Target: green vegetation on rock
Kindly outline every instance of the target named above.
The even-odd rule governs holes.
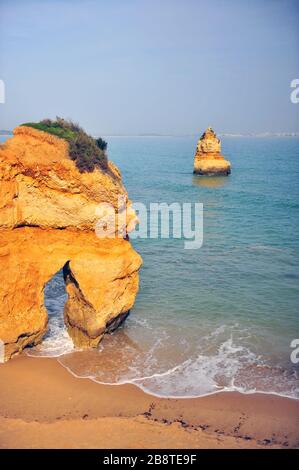
[[[79,125],[58,117],[54,120],[46,119],[36,123],[31,122],[23,124],[23,126],[31,127],[48,133],[64,139],[69,143],[69,153],[70,157],[75,163],[80,172],[92,172],[96,166],[106,170],[108,166],[107,154],[106,156],[107,143],[102,138],[95,139],[87,134]]]

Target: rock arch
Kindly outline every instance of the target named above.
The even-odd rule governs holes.
[[[26,346],[39,343],[47,330],[48,315],[44,303],[44,286],[63,266],[68,297],[64,309],[65,322],[75,345],[82,347],[96,347],[105,333],[111,331],[123,321],[133,305],[138,288],[138,271],[142,260],[128,241],[121,239],[99,239],[91,233],[50,230],[43,230],[31,227],[24,227],[10,231],[0,231],[0,299],[1,303],[0,322],[0,338],[5,342],[5,355],[6,359],[19,352]]]
[[[74,343],[82,347],[97,346],[103,335],[117,326],[127,315],[134,302],[138,288],[138,271],[141,265],[141,257],[136,253],[127,238],[98,238],[93,231],[99,218],[97,211],[99,204],[106,203],[125,214],[126,227],[133,229],[137,220],[117,168],[109,161],[107,170],[97,169],[89,173],[80,173],[68,154],[68,145],[65,140],[29,127],[21,126],[14,129],[14,136],[0,147],[0,338],[4,343],[6,360],[26,347],[40,342],[47,329],[48,316],[44,303],[44,286],[59,269],[64,268],[68,298],[65,307],[65,322]]]

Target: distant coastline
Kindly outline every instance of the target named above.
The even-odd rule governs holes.
[[[9,130],[0,130],[0,135],[3,136],[13,135],[13,132]]]
[[[261,138],[276,137],[299,137],[299,132],[287,132],[273,133],[269,132],[259,133],[227,133],[219,132],[216,134],[220,137],[238,137],[236,138],[245,137]],[[154,137],[191,137],[198,138],[199,133],[183,134],[166,134],[152,133],[130,134],[107,134],[102,132],[100,133],[92,133],[93,137],[97,137],[101,135],[105,137],[138,137],[142,138],[147,137],[151,138]]]
[[[252,137],[257,138],[257,137],[261,138],[270,137],[299,137],[299,132],[285,132],[273,133],[269,132],[259,133],[230,133],[218,132],[219,137]],[[198,137],[198,133],[184,134],[174,134],[152,133],[128,134],[120,134],[116,133],[108,134],[100,132],[101,133],[92,133],[93,137],[98,137],[99,135],[103,135],[106,137],[158,137]],[[8,136],[13,135],[13,130],[0,130],[0,136]]]
[[[235,133],[221,133],[221,131],[218,135],[222,137],[258,137],[262,138],[267,137],[299,137],[299,132],[287,132],[273,133],[269,132],[259,133],[239,133],[241,134]]]

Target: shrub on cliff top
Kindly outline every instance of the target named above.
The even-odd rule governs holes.
[[[80,172],[92,172],[96,166],[106,170],[108,166],[107,154],[106,156],[107,143],[102,138],[95,139],[87,134],[79,125],[61,118],[57,117],[55,121],[48,119],[43,120],[37,123],[26,123],[22,125],[31,127],[54,135],[67,141],[69,145],[69,153],[70,157],[75,163]]]

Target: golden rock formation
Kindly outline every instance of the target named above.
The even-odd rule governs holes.
[[[121,180],[119,170],[110,162],[107,172],[97,168],[91,173],[80,173],[75,164],[68,156],[68,144],[64,140],[38,130],[23,126],[15,128],[13,137],[0,147],[0,305],[0,338],[4,343],[6,360],[27,346],[39,343],[47,329],[47,314],[44,304],[44,286],[62,267],[68,296],[64,311],[65,322],[75,345],[82,347],[97,346],[104,334],[113,330],[125,319],[134,303],[138,288],[138,272],[142,260],[134,250],[127,238],[111,236],[99,239],[95,233],[96,224],[104,220],[105,210],[99,208],[104,203],[115,209],[121,222],[115,224],[114,230],[125,234],[124,223],[128,231],[134,228],[137,219]]]
[[[226,160],[221,153],[221,143],[214,132],[210,126],[203,134],[198,141],[195,155],[194,160],[194,173],[201,175],[226,175],[230,174],[231,170],[230,162]]]

